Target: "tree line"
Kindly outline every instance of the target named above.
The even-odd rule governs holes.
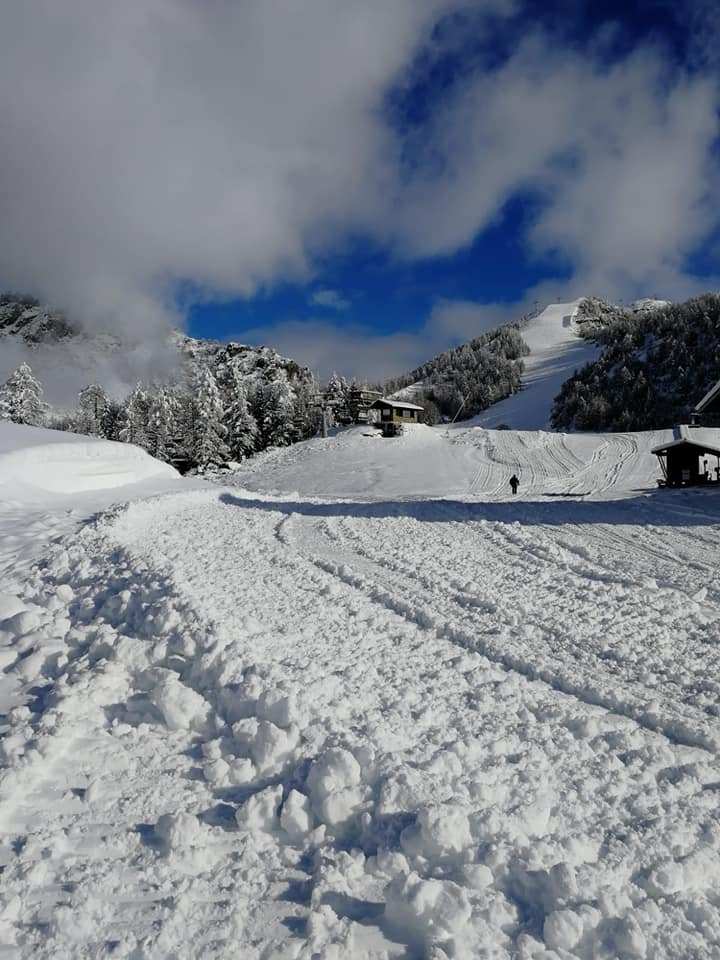
[[[682,303],[665,305],[657,309],[637,311],[592,300],[582,305],[579,326],[582,335],[598,344],[601,355],[566,381],[554,403],[551,421],[555,429],[573,430],[626,431],[656,429],[687,421],[692,409],[720,376],[720,295],[708,293]]]
[[[73,432],[140,445],[152,455],[185,471],[194,467],[202,471],[244,459],[266,448],[284,446],[314,435],[317,430],[317,414],[312,402],[316,389],[310,375],[291,378],[281,365],[270,365],[263,376],[246,376],[237,359],[227,355],[213,363],[203,361],[193,362],[177,382],[166,384],[138,384],[123,400],[113,399],[100,384],[91,383],[80,391],[76,408],[68,411],[55,410],[45,402],[43,388],[28,363],[21,363],[0,389],[0,420]]]
[[[441,416],[452,419],[460,410],[463,419],[472,417],[520,389],[524,366],[522,358],[530,352],[523,338],[518,324],[503,326],[487,332],[458,347],[445,351],[426,363],[404,375],[386,381],[385,388],[388,394],[400,391],[416,383],[420,387],[416,394],[419,403],[426,405],[428,401],[435,407]]]

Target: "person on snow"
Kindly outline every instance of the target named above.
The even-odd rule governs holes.
[[[512,491],[513,495],[516,495],[519,485],[519,480],[515,474],[513,474],[509,481]]]

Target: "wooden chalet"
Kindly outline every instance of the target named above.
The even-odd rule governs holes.
[[[691,417],[693,424],[708,427],[720,427],[720,381],[718,381],[706,394],[698,403],[692,412]]]
[[[375,402],[381,398],[381,393],[367,388],[353,388],[348,389],[343,407],[337,410],[336,419],[338,423],[351,424],[368,424],[371,420],[371,411]]]
[[[399,435],[406,424],[416,424],[422,422],[423,407],[406,401],[380,398],[372,405],[371,409],[378,411],[376,425],[380,427],[384,437],[391,437]]]
[[[674,429],[674,439],[652,449],[652,453],[658,456],[664,478],[659,481],[660,486],[676,487],[712,484],[716,485],[720,483],[720,430],[694,426],[682,425]]]

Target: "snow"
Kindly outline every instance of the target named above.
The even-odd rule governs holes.
[[[46,495],[41,526],[4,545],[8,573],[0,600],[0,650],[10,691],[4,708],[0,774],[0,955],[15,957],[212,957],[397,960],[709,958],[720,953],[720,791],[720,581],[716,490],[658,490],[652,449],[672,432],[601,436],[417,428],[388,441],[362,428],[266,454],[247,464],[222,488],[163,477],[112,491]],[[31,522],[40,509],[36,494],[14,486],[15,510]],[[513,499],[506,478],[520,467],[521,489]]]
[[[178,477],[177,472],[170,466],[154,459],[141,448],[131,445],[57,431],[0,421],[0,485],[4,488],[20,487],[52,492],[70,494],[82,491],[118,487],[156,477]]]
[[[522,328],[521,333],[530,349],[530,354],[523,358],[525,366],[522,378],[523,387],[521,391],[496,404],[461,426],[471,424],[492,428],[503,425],[516,429],[531,430],[549,429],[552,405],[564,381],[587,363],[597,358],[599,350],[595,344],[580,338],[574,317],[583,298],[572,302],[550,305]]]

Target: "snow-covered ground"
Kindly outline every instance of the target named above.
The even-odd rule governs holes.
[[[524,358],[523,389],[480,414],[467,423],[492,428],[502,424],[516,429],[539,430],[549,428],[552,404],[562,385],[573,373],[599,356],[598,346],[578,336],[574,316],[582,299],[573,302],[550,305],[524,327],[521,332],[530,349],[530,354]]]
[[[179,490],[114,508],[53,542],[36,541],[37,560],[0,599],[0,652],[16,703],[6,713],[0,781],[0,957],[238,957],[261,960],[541,958],[711,958],[720,956],[720,701],[720,594],[717,492],[658,491],[651,449],[661,435],[586,436],[417,428],[399,440],[381,440],[360,429],[263,455],[232,478],[233,486]],[[511,499],[506,477],[520,468],[521,494]]]

